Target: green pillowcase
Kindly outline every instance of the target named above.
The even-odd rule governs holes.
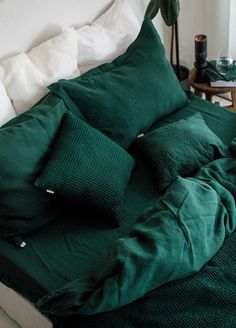
[[[171,184],[175,179],[178,176],[186,177],[193,176],[199,168],[216,158],[224,156],[227,154],[227,148],[217,136],[209,129],[200,113],[198,113],[185,119],[170,123],[151,132],[137,139],[137,144],[138,148],[152,168],[155,174],[159,190],[163,190]]]
[[[81,76],[71,80],[62,80],[49,86],[49,89],[59,96],[62,97],[70,109],[94,127],[98,129],[116,142],[126,150],[140,133],[148,130],[153,123],[170,113],[185,105],[187,98],[181,87],[171,66],[165,56],[165,51],[159,36],[150,19],[146,19],[143,24],[137,39],[130,46],[124,54],[120,56],[112,62],[100,66],[92,70]]]
[[[0,129],[0,212],[0,230],[3,236],[20,246],[25,235],[29,235],[39,230],[49,223],[59,215],[62,209],[58,205],[58,201],[49,194],[47,194],[35,187],[33,183],[41,170],[47,154],[51,147],[56,133],[60,125],[63,116],[67,110],[63,100],[52,94],[48,98],[50,103],[39,104],[30,110],[15,118]]]
[[[73,199],[78,204],[92,206],[96,209],[100,210],[107,218],[117,225],[120,221],[123,198],[134,164],[134,159],[122,148],[100,132],[87,124],[72,114],[67,114],[64,119],[59,131],[57,139],[49,158],[40,175],[35,182],[35,185],[45,190],[49,190],[61,196],[65,196]]]

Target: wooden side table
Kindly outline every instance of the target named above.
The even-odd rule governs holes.
[[[202,98],[202,94],[205,93],[207,101],[212,101],[212,96],[220,94],[222,94],[230,92],[231,96],[232,106],[227,106],[233,109],[231,110],[235,112],[236,112],[236,88],[231,88],[233,87],[228,88],[224,87],[211,87],[209,83],[208,82],[200,83],[196,83],[195,80],[197,70],[198,69],[194,68],[190,71],[189,76],[189,80],[191,85],[194,89],[194,94]]]

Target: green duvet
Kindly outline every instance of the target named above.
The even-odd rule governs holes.
[[[235,206],[236,188],[236,157],[231,157],[218,159],[202,167],[194,178],[177,178],[169,187],[163,196],[157,200],[155,204],[146,210],[133,228],[130,234],[126,237],[117,239],[104,254],[103,259],[91,279],[75,279],[59,289],[52,292],[38,300],[36,304],[40,310],[47,315],[68,316],[75,314],[92,314],[109,311],[127,304],[143,296],[148,292],[170,281],[185,277],[199,270],[209,261],[222,245],[226,236],[230,235],[236,227],[236,210]],[[233,151],[236,143],[232,142]]]

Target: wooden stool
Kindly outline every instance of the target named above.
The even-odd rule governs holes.
[[[200,83],[196,83],[195,80],[197,70],[195,67],[190,71],[189,76],[189,80],[191,85],[194,89],[194,92],[196,96],[202,97],[203,92],[206,96],[206,100],[213,102],[212,101],[212,96],[220,94],[222,94],[230,92],[231,96],[232,106],[226,106],[232,109],[232,111],[236,112],[236,88],[234,87],[226,88],[228,87],[211,87],[209,83],[208,82]]]

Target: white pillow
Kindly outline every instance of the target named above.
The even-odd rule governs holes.
[[[78,46],[77,45],[77,34],[73,27],[65,27],[63,32],[59,35],[46,41],[38,46],[32,49],[27,53],[22,53],[20,54],[5,60],[0,63],[0,79],[4,85],[7,93],[11,100],[17,114],[19,114],[27,110],[48,93],[47,86],[52,83],[62,78],[67,78],[70,76],[80,75],[77,65]]]
[[[1,82],[0,83],[0,127],[11,119],[15,117],[16,115],[15,111],[8,96],[7,95],[5,88]]]
[[[61,79],[73,75],[77,69],[77,57],[78,53],[77,38],[77,34],[73,27],[64,27],[64,31],[59,35],[42,43],[28,52],[28,56],[35,66],[46,78],[46,84],[48,85]]]
[[[84,73],[90,69],[95,67],[103,63],[111,61],[124,52],[137,36],[140,29],[140,25],[136,16],[128,0],[116,0],[110,8],[90,25],[84,26],[77,30],[78,44],[78,64],[81,73]]]
[[[16,113],[19,114],[27,110],[36,102],[48,92],[46,88],[46,80],[43,74],[40,73],[33,64],[25,53],[23,53],[5,60],[0,63],[0,79],[3,83],[6,89],[6,91],[14,106]]]

